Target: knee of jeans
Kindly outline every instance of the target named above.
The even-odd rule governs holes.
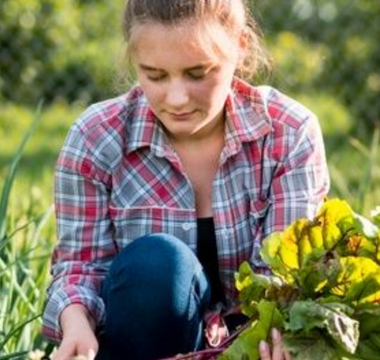
[[[202,267],[194,253],[183,241],[172,235],[158,233],[145,236],[137,239],[123,249],[114,260],[110,268],[109,281],[113,286],[122,287],[120,286],[135,288],[135,287],[144,288],[149,292],[153,293],[156,291],[175,291],[179,287],[185,291],[189,291],[192,286],[197,295],[204,291],[207,286]]]
[[[111,276],[130,275],[148,276],[150,271],[159,272],[155,275],[157,276],[164,271],[170,272],[173,271],[179,271],[183,268],[188,271],[192,269],[198,272],[200,265],[193,251],[182,241],[176,237],[168,234],[157,233],[141,237],[135,240],[121,251],[114,260],[111,266],[110,271]]]
[[[188,316],[189,311],[194,314],[199,311],[203,311],[209,300],[209,285],[198,260],[192,250],[179,239],[173,236],[164,234],[154,234],[137,239],[121,251],[111,266],[110,273],[102,292],[102,296],[106,303],[116,309],[122,307],[128,314],[143,311],[151,317],[155,314],[176,314],[180,316]],[[121,311],[116,311],[120,315]]]

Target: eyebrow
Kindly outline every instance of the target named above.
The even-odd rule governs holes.
[[[185,68],[184,71],[188,71],[203,70],[203,69],[209,67],[207,66],[211,66],[211,64],[199,64],[201,65],[192,66],[194,67]],[[153,67],[143,64],[139,64],[139,66],[142,70],[149,71],[165,71],[164,69],[160,69],[155,67]]]

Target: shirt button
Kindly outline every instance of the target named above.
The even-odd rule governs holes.
[[[184,231],[188,231],[190,230],[192,226],[191,224],[192,223],[186,222],[182,224],[182,228]]]

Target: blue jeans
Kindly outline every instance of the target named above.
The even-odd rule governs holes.
[[[176,237],[162,233],[145,236],[137,239],[119,253],[111,265],[109,273],[102,285],[101,295],[105,303],[107,315],[103,334],[99,338],[99,353],[96,360],[153,360],[197,350],[203,347],[203,329],[202,316],[210,300],[210,287],[208,281],[196,256],[186,244]]]

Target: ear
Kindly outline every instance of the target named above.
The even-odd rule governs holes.
[[[238,48],[239,53],[238,62],[238,67],[240,67],[243,63],[247,52],[249,47],[249,33],[245,28],[241,33],[239,37],[238,42],[239,50]]]

